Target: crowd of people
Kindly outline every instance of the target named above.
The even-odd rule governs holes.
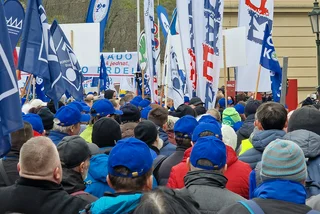
[[[149,99],[128,92],[118,99],[115,91],[107,90],[103,96],[96,96],[92,93],[87,93],[83,101],[60,101],[57,111],[53,102],[45,103],[37,99],[22,105],[23,128],[11,133],[11,150],[4,158],[0,159],[0,213],[23,213],[27,214],[44,213],[71,214],[76,213],[111,214],[129,213],[140,214],[184,214],[211,213],[230,214],[234,213],[247,214],[257,213],[261,214],[288,213],[315,214],[320,212],[320,115],[319,106],[313,102],[304,102],[302,107],[290,112],[282,105],[266,99],[262,102],[240,93],[236,98],[224,97],[223,93],[218,94],[215,109],[206,109],[202,100],[196,96],[191,99],[185,98],[185,103],[174,109],[174,100],[169,99],[166,106],[151,103]]]

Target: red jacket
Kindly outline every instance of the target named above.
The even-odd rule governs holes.
[[[249,198],[249,175],[252,170],[249,164],[240,161],[236,155],[236,153],[231,147],[227,146],[227,164],[228,168],[224,175],[226,176],[228,180],[226,188],[235,193],[238,194],[247,199]],[[182,162],[172,168],[168,182],[167,187],[172,188],[176,188],[180,189],[184,187],[184,178],[188,171],[189,171],[188,167],[186,163],[187,158],[190,157],[191,152],[192,148],[185,151],[184,158]]]

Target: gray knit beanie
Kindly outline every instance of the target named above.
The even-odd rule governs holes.
[[[270,179],[280,179],[289,180],[293,181],[300,182],[305,180],[307,176],[307,168],[303,151],[297,144],[291,141],[287,140],[283,140],[277,139],[269,144],[265,149],[263,153],[262,158],[261,165],[262,163],[261,172],[261,177],[263,181]]]

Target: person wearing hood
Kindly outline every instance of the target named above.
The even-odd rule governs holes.
[[[122,135],[122,139],[125,138],[130,137],[134,137],[134,130],[136,126],[137,126],[141,119],[141,114],[138,108],[135,106],[129,103],[128,103],[121,107],[121,109],[123,113],[120,117],[121,124],[120,126]]]
[[[306,180],[306,187],[308,198],[312,196],[320,194],[320,169],[319,171],[320,160],[320,111],[315,108],[311,106],[306,106],[301,108],[294,111],[289,120],[288,125],[287,133],[283,138],[294,142],[299,145],[302,149],[307,160],[307,168],[308,176]]]
[[[105,178],[110,186],[117,192],[113,194],[106,194],[95,202],[94,202],[83,211],[81,213],[101,214],[102,213],[132,213],[138,205],[142,196],[142,192],[152,190],[152,165],[153,161],[148,146],[143,142],[134,138],[127,138],[117,142],[116,146],[111,150],[109,159],[107,165],[107,177]]]
[[[226,145],[220,140],[214,136],[200,137],[192,150],[190,158],[186,161],[189,168],[189,173],[184,177],[185,188],[180,191],[184,192],[188,192],[190,195],[200,206],[199,210],[203,213],[217,213],[222,209],[239,201],[246,199],[226,189],[226,185],[228,180],[224,175],[227,169],[227,152]]]
[[[90,161],[90,165],[88,175],[86,180],[85,178],[86,186],[85,191],[99,198],[102,197],[105,192],[115,192],[108,184],[106,180],[106,176],[108,175],[108,169],[107,165],[108,165],[109,154],[111,150],[115,145],[117,141],[121,140],[121,131],[120,126],[114,119],[110,118],[100,118],[93,126],[92,139],[93,143],[97,145],[100,149],[99,148],[99,153],[91,157]]]
[[[70,136],[64,138],[57,146],[62,167],[63,173],[62,181],[61,183],[63,187],[69,194],[82,199],[90,203],[95,202],[98,198],[88,193],[84,192],[85,188],[84,180],[87,176],[90,164],[90,159],[93,152],[90,150],[89,145],[93,148],[95,146],[98,151],[98,147],[94,144],[88,144],[88,143],[79,136]]]
[[[166,130],[166,126],[168,119],[168,114],[169,116],[168,110],[162,107],[156,107],[149,112],[148,116],[148,120],[152,121],[157,127],[158,133],[159,131],[159,136],[162,140],[163,141],[163,145],[161,149],[160,150],[160,154],[165,156],[169,156],[176,151],[176,146],[170,143],[168,139],[168,134],[164,131]]]
[[[281,138],[286,134],[284,130],[287,126],[287,112],[283,105],[279,103],[271,102],[262,104],[257,110],[256,115],[255,126],[260,130],[253,135],[252,142],[253,148],[248,150],[239,157],[240,160],[249,164],[252,169],[255,169],[257,163],[261,161],[262,153],[269,143],[279,138]]]
[[[261,102],[257,100],[250,99],[247,103],[244,109],[244,113],[246,118],[242,125],[242,126],[237,132],[237,146],[236,151],[241,150],[241,154],[253,147],[250,141],[248,140],[253,132],[254,128],[255,116],[255,114],[257,110],[261,104]]]

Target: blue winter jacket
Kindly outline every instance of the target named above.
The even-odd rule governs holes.
[[[50,131],[50,133],[48,137],[49,138],[52,140],[55,145],[58,145],[63,138],[70,135],[68,135],[68,134],[56,131]]]
[[[247,151],[239,157],[239,161],[240,160],[249,164],[252,169],[256,168],[257,163],[261,161],[263,151],[268,145],[268,144],[277,139],[279,139],[283,137],[286,133],[282,130],[266,130],[264,131],[260,131],[255,134],[252,139],[252,142],[253,148]]]
[[[169,156],[175,152],[176,150],[176,146],[170,143],[168,139],[168,135],[162,128],[158,127],[159,135],[159,136],[163,141],[163,146],[160,150],[160,155]]]

